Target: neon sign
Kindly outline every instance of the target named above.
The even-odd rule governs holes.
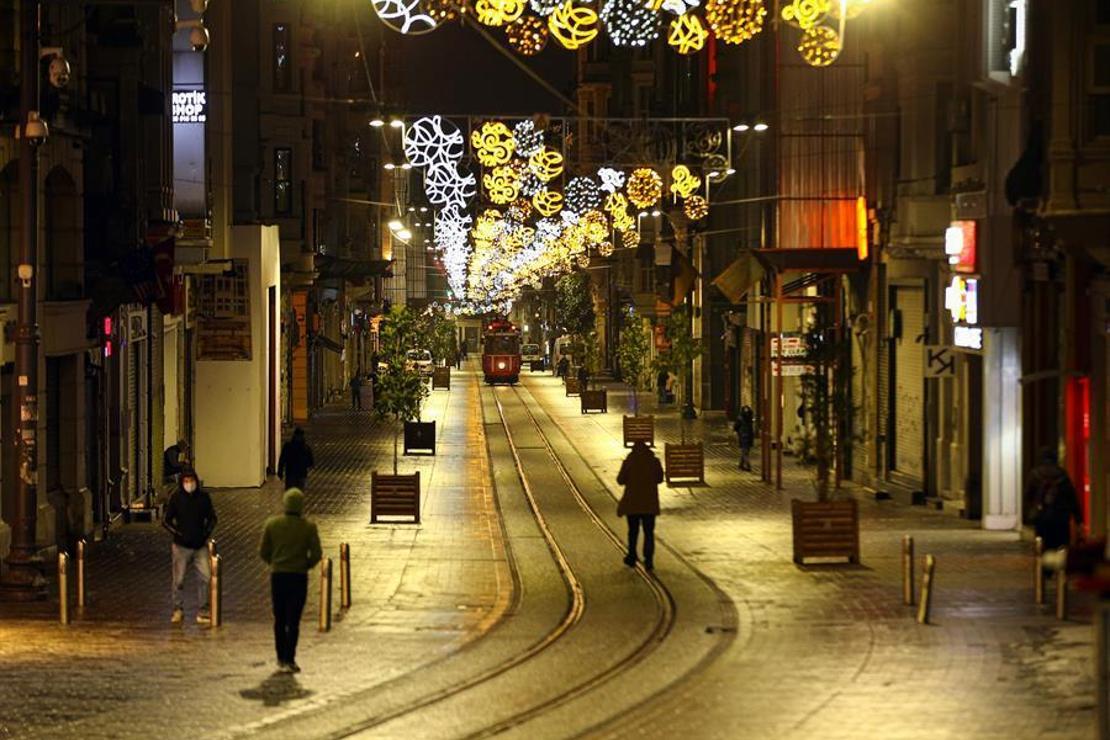
[[[954,221],[945,231],[945,251],[948,256],[949,263],[955,272],[964,273],[977,273],[977,238],[976,221]]]
[[[945,308],[949,311],[953,321],[959,323],[978,324],[978,279],[954,276],[950,284],[945,291]]]
[[[202,90],[188,90],[186,91],[173,91],[172,96],[172,123],[205,123],[207,109],[206,92]]]

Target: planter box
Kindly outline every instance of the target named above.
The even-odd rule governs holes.
[[[409,475],[380,474],[373,470],[371,481],[371,523],[378,523],[382,517],[402,517],[411,518],[413,523],[420,524],[420,472]]]
[[[581,413],[585,414],[591,411],[603,413],[607,413],[607,391],[603,389],[596,389],[594,390],[585,390],[580,392],[581,409]]]
[[[684,444],[665,444],[665,478],[667,485],[676,480],[693,481],[704,483],[704,452],[702,442]]]
[[[855,499],[825,502],[807,502],[794,499],[792,503],[793,537],[793,561],[801,565],[806,557],[846,557],[850,563],[859,563],[859,528],[858,503]]]
[[[567,397],[579,395],[580,393],[579,380],[575,377],[565,377],[566,395]]]
[[[650,447],[654,447],[654,415],[646,415],[642,416],[623,416],[623,443],[625,447],[630,447],[635,441],[642,441]]]
[[[436,452],[436,421],[426,422],[406,421],[404,425],[404,454],[408,455],[417,450],[434,456]]]
[[[432,375],[432,389],[450,389],[450,367],[434,367]]]

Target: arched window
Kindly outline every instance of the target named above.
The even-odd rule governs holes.
[[[42,274],[44,281],[45,300],[76,300],[82,298],[83,270],[83,250],[81,229],[80,206],[75,181],[65,169],[56,166],[48,175],[45,182],[44,219],[45,230],[42,254]]]

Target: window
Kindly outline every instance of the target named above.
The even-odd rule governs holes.
[[[1026,40],[1026,17],[1028,0],[988,0],[987,37],[987,59],[988,71],[991,76],[1006,80],[1021,73],[1024,63]]]
[[[293,206],[292,159],[292,150],[288,148],[277,148],[274,153],[274,209],[276,214],[283,215],[291,215]]]
[[[292,88],[292,71],[290,55],[290,37],[288,25],[280,24],[275,24],[273,28],[273,88],[275,92],[289,92]]]

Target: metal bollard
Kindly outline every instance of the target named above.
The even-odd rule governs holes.
[[[1066,620],[1068,611],[1068,594],[1067,590],[1068,584],[1066,569],[1062,568],[1056,572],[1056,618],[1059,620]],[[1061,562],[1067,563],[1067,548],[1060,548]]]
[[[332,558],[326,558],[321,562],[320,571],[320,595],[319,618],[319,632],[329,632],[332,625]]]
[[[68,592],[68,567],[69,557],[67,553],[63,552],[59,552],[57,561],[58,575],[59,599],[59,619],[61,624],[65,625],[69,624]]]
[[[216,542],[214,539],[209,539],[207,545],[208,551],[208,555],[210,560],[216,557],[218,553]]]
[[[86,572],[86,540],[80,539],[77,543],[77,562],[76,567],[77,607],[82,610],[86,604],[85,576]]]
[[[902,539],[902,564],[903,586],[903,600],[905,605],[914,605],[914,541],[912,536],[908,535],[904,535]]]
[[[216,628],[222,626],[222,556],[217,554],[210,558],[210,581],[209,588],[210,628]]]
[[[351,605],[351,582],[350,559],[350,546],[346,543],[340,543],[340,605],[341,609],[349,609]]]
[[[1045,602],[1044,585],[1044,572],[1042,559],[1043,555],[1043,539],[1039,536],[1034,539],[1034,546],[1033,550],[1034,556],[1033,568],[1034,572],[1034,589],[1035,603],[1042,606]]]
[[[936,560],[933,555],[927,554],[925,560],[920,601],[917,616],[917,622],[920,624],[929,624],[931,604],[931,596]]]

